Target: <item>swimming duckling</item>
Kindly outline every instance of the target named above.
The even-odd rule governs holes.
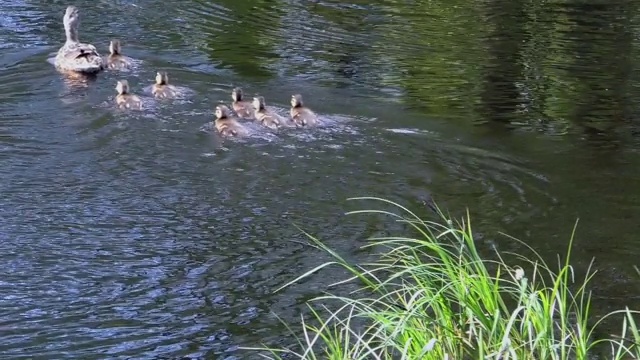
[[[214,122],[216,128],[221,135],[227,137],[233,136],[238,137],[247,136],[247,129],[234,118],[230,116],[230,111],[228,107],[224,105],[218,105],[215,111],[216,119]]]
[[[232,90],[232,97],[233,101],[232,106],[233,110],[241,117],[243,118],[254,119],[254,113],[255,109],[251,102],[243,100],[243,93],[241,88],[237,87]]]
[[[68,6],[65,13],[63,20],[66,38],[65,44],[58,50],[54,63],[57,68],[64,71],[71,71],[88,74],[94,74],[99,72],[104,69],[103,60],[93,45],[86,43],[80,43],[79,38],[78,31],[80,19],[79,14],[79,10],[74,6]]]
[[[129,57],[122,54],[121,44],[118,39],[112,39],[110,42],[109,49],[110,53],[105,60],[106,66],[110,69],[129,69],[132,65]]]
[[[255,109],[255,119],[263,125],[272,129],[276,129],[283,126],[287,126],[287,125],[283,118],[274,112],[266,109],[264,97],[260,96],[253,98],[253,106]]]
[[[116,102],[119,107],[123,109],[135,109],[140,110],[142,106],[141,105],[141,99],[137,96],[133,94],[129,93],[129,85],[127,80],[118,80],[115,88],[118,94],[116,97]]]
[[[298,94],[294,94],[291,98],[291,106],[290,113],[291,117],[297,126],[314,126],[318,124],[318,119],[315,113],[310,109],[303,104],[302,95]]]
[[[175,97],[177,93],[177,89],[172,85],[168,84],[168,76],[166,71],[158,71],[155,78],[155,83],[152,88],[152,92],[155,97],[160,98],[166,98]]]

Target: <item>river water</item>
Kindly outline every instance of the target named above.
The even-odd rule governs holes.
[[[104,73],[85,87],[68,82],[46,61],[63,43],[61,19],[67,2],[0,1],[0,283],[0,357],[8,359],[148,359],[164,358],[229,359],[256,358],[238,347],[292,343],[275,314],[295,324],[307,301],[343,275],[328,271],[277,293],[275,289],[329,258],[306,245],[298,225],[356,262],[368,256],[360,249],[366,237],[393,228],[377,218],[344,217],[343,212],[372,205],[345,201],[349,196],[386,197],[428,215],[424,202],[431,198],[456,217],[469,210],[482,248],[519,251],[522,246],[498,234],[502,231],[525,241],[551,261],[565,250],[575,221],[580,218],[573,257],[579,273],[594,258],[599,273],[593,284],[596,310],[603,311],[639,304],[640,283],[633,269],[639,255],[640,175],[638,39],[640,1],[598,2],[536,2],[508,0],[403,2],[387,0],[278,0],[189,0],[169,4],[156,1],[75,1],[81,12],[81,39],[106,52],[110,37],[120,38],[126,54],[140,61],[131,73]],[[221,101],[228,102],[234,85],[264,96],[269,105],[286,114],[290,94],[299,92],[328,125],[323,128],[254,135],[242,141],[224,141],[198,129],[213,117],[213,108]],[[127,78],[135,93],[151,83],[157,69],[167,70],[173,83],[193,90],[184,100],[157,102],[145,98],[149,106],[140,114],[113,110],[116,79]]]

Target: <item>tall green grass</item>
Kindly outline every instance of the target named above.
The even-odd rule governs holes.
[[[591,266],[583,279],[576,280],[570,261],[573,233],[566,254],[555,271],[527,244],[520,242],[533,255],[497,254],[490,259],[480,255],[476,248],[469,216],[459,221],[453,221],[438,210],[441,219],[437,222],[423,220],[407,209],[395,203],[379,198],[357,198],[352,200],[372,200],[394,205],[402,211],[399,215],[382,209],[351,212],[384,214],[412,228],[418,236],[373,238],[367,246],[380,251],[375,262],[359,265],[351,264],[317,239],[309,236],[314,245],[330,254],[333,260],[308,271],[285,286],[290,285],[326,267],[337,265],[347,270],[352,276],[339,282],[358,282],[360,289],[348,296],[328,295],[316,298],[308,303],[312,320],[302,320],[301,328],[288,328],[298,339],[298,345],[290,349],[258,349],[264,358],[279,359],[283,358],[352,360],[361,359],[497,359],[640,359],[640,334],[633,317],[638,313],[627,308],[596,319],[591,316],[591,295],[587,285],[595,273]],[[599,338],[597,330],[604,320],[615,316],[619,316],[620,333]]]

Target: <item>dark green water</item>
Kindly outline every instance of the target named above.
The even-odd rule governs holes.
[[[640,214],[640,95],[639,60],[640,1],[587,2],[475,1],[262,1],[184,1],[169,5],[156,1],[76,1],[81,10],[81,39],[105,51],[111,36],[121,38],[126,53],[142,62],[128,74],[104,73],[86,88],[70,87],[46,60],[63,42],[61,19],[67,2],[0,1],[0,274],[0,355],[8,359],[145,359],[190,357],[196,359],[245,359],[256,355],[236,350],[238,346],[290,344],[285,329],[271,313],[296,323],[305,302],[343,274],[326,272],[276,294],[273,290],[328,258],[305,245],[296,223],[354,260],[364,259],[363,239],[391,226],[375,219],[345,218],[342,212],[366,206],[344,201],[347,197],[369,195],[388,198],[428,214],[421,202],[431,194],[440,206],[459,216],[469,207],[483,249],[519,250],[519,245],[497,234],[500,230],[522,239],[553,261],[554,254],[564,251],[576,218],[580,218],[574,254],[578,271],[583,271],[593,256],[600,272],[593,285],[598,312],[639,304],[640,282],[632,267],[640,254],[637,219]],[[285,112],[290,94],[298,91],[330,125],[320,129],[251,137],[241,142],[225,142],[200,130],[220,101],[228,102],[233,85],[265,96],[269,104]],[[126,77],[136,93],[151,83],[157,69],[167,69],[173,82],[195,91],[188,100],[160,103],[137,115],[112,110],[116,79]]]

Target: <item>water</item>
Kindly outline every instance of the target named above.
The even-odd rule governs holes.
[[[522,239],[549,258],[565,250],[575,219],[580,218],[573,260],[582,271],[594,256],[600,273],[593,285],[599,311],[638,305],[639,281],[632,268],[640,254],[636,220],[640,211],[640,151],[638,119],[638,1],[611,3],[497,1],[456,2],[328,1],[184,1],[167,6],[155,1],[76,1],[81,11],[81,38],[106,51],[110,37],[121,38],[125,54],[141,61],[131,73],[105,73],[84,87],[64,79],[46,60],[62,43],[61,19],[66,3],[43,4],[26,0],[0,3],[0,193],[0,352],[3,358],[55,359],[256,358],[237,347],[292,343],[273,313],[296,323],[304,303],[343,275],[329,271],[276,293],[275,289],[328,258],[306,246],[297,224],[353,260],[365,259],[368,253],[359,249],[365,237],[394,228],[373,218],[343,217],[343,212],[368,205],[346,202],[347,197],[369,195],[390,198],[427,215],[423,200],[433,197],[441,207],[460,217],[469,206],[482,249],[519,250],[519,245],[497,234],[500,230]],[[242,141],[223,141],[198,129],[212,118],[215,104],[228,101],[234,85],[264,96],[269,104],[285,114],[290,94],[299,92],[330,124],[322,129],[255,135]],[[173,83],[194,91],[180,102],[147,100],[145,113],[123,113],[112,108],[116,80],[124,76],[138,94],[153,81],[157,69],[167,70]]]

